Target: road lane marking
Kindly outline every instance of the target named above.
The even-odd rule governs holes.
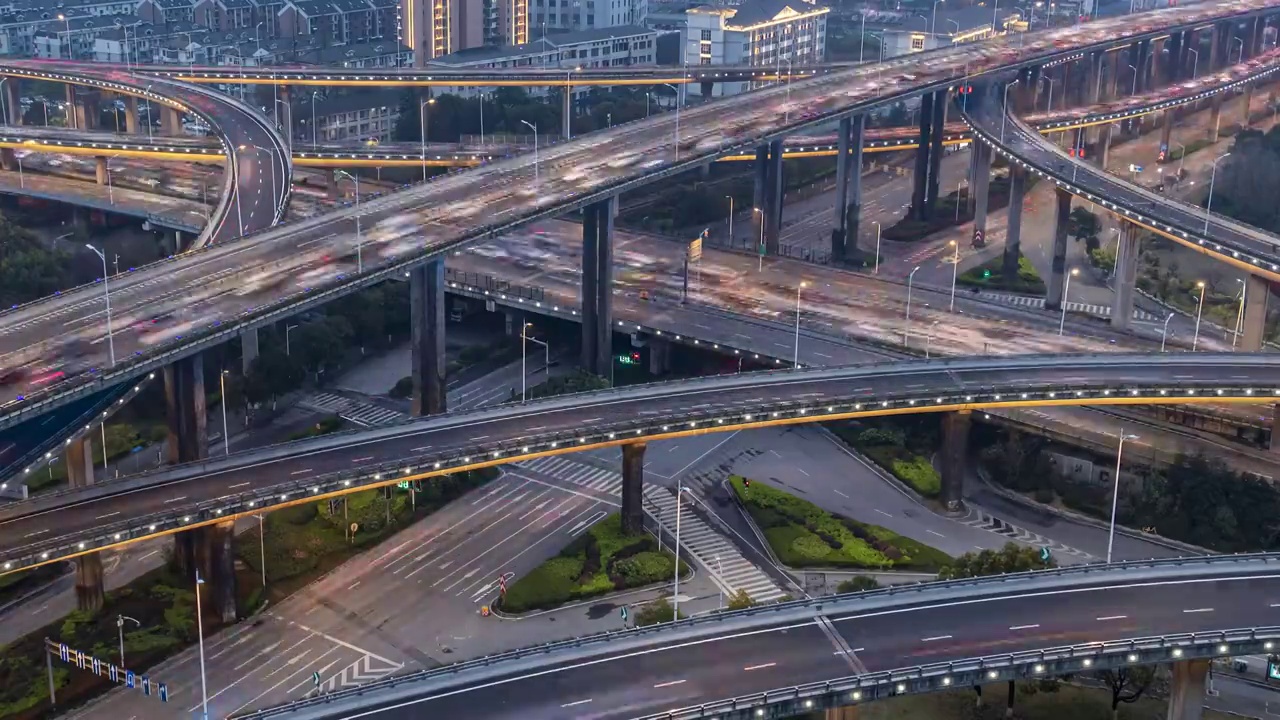
[[[1198,608],[1194,609],[1184,609],[1183,612],[1184,614],[1199,613],[1204,613],[1213,612],[1214,608]]]
[[[228,489],[233,489],[250,485],[252,482],[244,482],[228,486]]]
[[[41,530],[37,531],[24,535],[24,538],[27,538],[43,534],[49,532],[48,528]]]
[[[592,699],[588,698],[588,699],[581,700],[563,704],[561,706],[562,708],[566,708],[580,705],[592,702]]]
[[[1025,625],[1010,626],[1009,630],[1013,631],[1022,630],[1035,629],[1040,627],[1040,624],[1029,624]]]
[[[353,590],[362,583],[358,579],[357,581],[348,587],[348,591]]]
[[[656,689],[668,687],[683,684],[688,681],[682,679],[681,680],[677,680],[660,683],[653,685],[653,688]]]
[[[1097,621],[1105,621],[1126,619],[1128,615],[1115,615],[1113,616],[1105,616],[1096,618]]]
[[[358,458],[351,460],[352,463],[359,463],[368,461],[373,459],[373,456],[366,457]]]
[[[469,438],[469,441],[477,441],[485,439],[490,437],[490,435],[484,435],[480,436]]]
[[[945,640],[954,638],[952,635],[943,635],[941,636],[936,636],[924,638],[920,642],[929,642]]]
[[[743,670],[746,671],[752,671],[761,669],[765,669],[776,666],[776,662],[771,662],[750,666],[744,667]]]
[[[879,509],[875,509],[875,512],[879,513],[887,517],[894,517],[889,513]]]
[[[115,516],[121,513],[118,511],[98,516],[95,519],[99,520]]]
[[[290,475],[297,475],[312,472],[312,468],[308,468],[300,470],[291,472]]]
[[[841,496],[846,498],[850,498],[850,496],[844,493],[837,489],[832,488],[834,489],[832,490],[837,494]]]
[[[927,532],[941,538],[945,538],[945,535],[942,534],[930,529],[926,529],[926,533]]]
[[[164,504],[167,504],[181,501],[187,499],[187,496],[182,496],[170,499],[164,501]]]

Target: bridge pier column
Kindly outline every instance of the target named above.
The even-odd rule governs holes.
[[[224,624],[237,621],[236,592],[236,580],[234,570],[234,521],[226,521],[178,533],[175,537],[174,563],[180,575],[194,583],[197,576],[204,582],[200,587],[202,594],[202,610],[218,617]]]
[[[65,84],[65,120],[67,128],[78,129],[82,129],[78,122],[77,124],[79,107],[76,102],[76,89],[74,85],[70,84]]]
[[[1254,90],[1253,85],[1246,85],[1243,89],[1241,95],[1241,118],[1240,122],[1242,127],[1246,129],[1250,126],[1250,109],[1252,102]]]
[[[1055,217],[1053,243],[1052,270],[1045,303],[1046,310],[1060,311],[1066,299],[1064,295],[1066,270],[1067,234],[1069,217],[1073,195],[1061,188],[1055,188]]]
[[[1016,279],[1020,254],[1020,235],[1023,205],[1025,196],[1026,170],[1016,165],[1011,164],[1009,170],[1009,194],[1006,237],[1002,263],[1002,276],[1009,281]]]
[[[1170,689],[1167,719],[1172,720],[1200,720],[1203,715],[1203,706],[1206,688],[1206,679],[1210,666],[1210,659],[1193,659],[1172,663],[1172,681]]]
[[[1157,62],[1157,82],[1166,83],[1175,83],[1179,81],[1180,75],[1180,62],[1183,50],[1183,32],[1177,32],[1172,34],[1163,47],[1168,51],[1163,55],[1157,54],[1157,58],[1162,58],[1163,62]]]
[[[764,241],[766,253],[774,255],[779,253],[780,234],[782,223],[784,179],[783,152],[783,144],[781,140],[775,140],[768,144],[768,158],[764,198],[764,214],[765,228]]]
[[[617,210],[617,198],[615,196],[594,203],[583,209],[582,326],[582,367],[588,372],[612,380],[612,262],[614,221]]]
[[[4,118],[4,122],[16,126],[21,126],[23,123],[23,113],[20,101],[20,87],[19,78],[15,77],[10,77],[4,84],[4,100],[6,117]]]
[[[108,157],[98,156],[95,159],[95,175],[97,184],[102,185],[107,185],[109,181],[109,174]]]
[[[7,171],[13,171],[17,169],[17,158],[13,148],[0,148],[0,169]]]
[[[128,134],[137,134],[139,131],[139,124],[138,105],[137,98],[133,96],[124,96],[125,110],[125,129]]]
[[[446,387],[444,266],[443,260],[434,260],[410,271],[412,414],[418,416],[439,414],[447,411]]]
[[[1160,149],[1167,155],[1170,151],[1173,123],[1176,112],[1173,108],[1167,108],[1162,112]]]
[[[943,418],[942,450],[940,454],[941,474],[941,498],[947,512],[958,512],[964,509],[963,498],[964,480],[967,469],[967,451],[971,421],[971,410],[947,412]]]
[[[1137,226],[1125,222],[1121,230],[1117,248],[1114,293],[1110,322],[1113,328],[1126,329],[1132,325],[1140,243]]]
[[[644,514],[642,502],[643,496],[645,442],[627,443],[622,446],[622,504],[621,511],[623,533],[636,534],[644,531]]]
[[[1209,58],[1210,66],[1209,71],[1215,71],[1224,65],[1229,42],[1229,38],[1232,30],[1232,22],[1220,22],[1215,25],[1211,37]]]
[[[166,458],[171,465],[201,460],[207,458],[207,417],[202,355],[196,354],[167,365],[163,371],[165,391],[167,427]]]
[[[72,208],[72,227],[76,240],[87,240],[90,236],[90,217],[88,208],[76,206]]]
[[[919,114],[919,134],[912,179],[913,185],[910,213],[915,219],[926,220],[931,216],[928,198],[930,161],[932,145],[934,92],[921,96]]]
[[[763,254],[765,242],[765,199],[768,175],[769,157],[769,145],[765,144],[757,147],[755,151],[755,159],[753,163],[753,202],[751,219],[753,230],[753,240],[749,245],[755,246],[756,253]]]
[[[247,376],[253,364],[259,356],[259,336],[257,327],[242,331],[240,336],[242,355],[242,373]]]
[[[1151,40],[1144,40],[1139,42],[1138,47],[1138,62],[1134,65],[1138,69],[1137,78],[1137,94],[1145,93],[1150,86],[1153,62],[1152,57],[1153,49]]]
[[[947,116],[947,92],[944,90],[934,91],[933,112],[931,123],[928,175],[928,185],[926,189],[926,195],[927,215],[932,217],[936,209],[940,193],[941,162],[944,152],[944,147],[943,143]]]
[[[1262,350],[1265,339],[1266,315],[1270,297],[1270,283],[1265,279],[1255,275],[1250,275],[1246,277],[1245,295],[1245,305],[1239,347],[1244,352],[1258,352]]]
[[[1098,165],[1101,170],[1105,171],[1107,167],[1114,128],[1112,123],[1101,126],[1099,141],[1099,150],[1097,154]]]
[[[979,246],[985,244],[987,220],[989,209],[989,194],[993,149],[984,143],[973,143],[972,150],[975,161],[975,169],[972,184],[973,190],[970,194],[974,197],[974,231],[973,244]]]
[[[1107,77],[1105,83],[1105,95],[1104,102],[1116,99],[1118,96],[1118,83],[1122,49],[1117,49],[1109,52],[1109,59]]]
[[[561,133],[563,140],[568,140],[572,138],[571,124],[573,109],[572,89],[567,83],[563,92]]]
[[[77,116],[77,127],[83,130],[95,130],[99,128],[101,111],[97,93],[81,92],[75,109]]]
[[[1223,102],[1223,94],[1219,93],[1211,99],[1210,111],[1211,111],[1208,128],[1208,138],[1211,143],[1216,143],[1219,137],[1221,114],[1221,110]]]
[[[671,344],[667,341],[656,338],[650,338],[648,342],[649,358],[649,373],[654,376],[659,376],[667,374],[670,370],[671,366],[670,358],[671,348]]]
[[[863,140],[865,117],[860,115],[855,117],[842,119],[839,124],[836,186],[835,225],[831,237],[831,250],[833,259],[838,262],[846,259],[851,251],[857,252],[861,195],[861,175]]]
[[[843,706],[845,707],[829,708],[824,710],[823,720],[858,720],[859,716],[858,710],[858,706]]]
[[[97,612],[102,608],[104,602],[103,567],[100,553],[95,552],[75,558],[76,570],[76,578],[75,587],[78,610]],[[86,487],[94,483],[95,479],[93,464],[91,442],[87,438],[74,440],[66,447],[65,460],[69,484],[72,488]]]
[[[178,110],[172,107],[166,106],[162,106],[162,118],[161,131],[163,135],[170,136],[180,136],[182,133],[182,127],[180,114]]]

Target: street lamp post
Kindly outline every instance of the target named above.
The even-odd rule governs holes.
[[[873,223],[876,227],[876,247],[874,265],[873,274],[878,275],[878,269],[880,262],[881,232],[882,228],[880,222],[874,220]]]
[[[1041,80],[1047,83],[1049,87],[1047,98],[1046,112],[1052,112],[1052,100],[1054,85],[1057,81],[1056,79],[1045,76],[1041,76]]]
[[[430,98],[420,103],[420,122],[421,144],[421,157],[423,181],[427,182],[427,173],[426,152],[428,129],[428,119],[427,106],[435,103],[435,98]],[[481,134],[483,138],[483,120],[481,120]],[[481,107],[483,107],[483,101]]]
[[[120,614],[117,618],[117,623],[119,642],[119,655],[121,668],[125,668],[125,650],[123,633],[123,629],[126,621],[133,622],[137,628],[141,626],[140,621],[134,618]]]
[[[343,175],[352,180],[355,185],[355,219],[357,238],[357,253],[358,273],[363,273],[362,254],[362,240],[361,223],[360,200],[360,189],[358,176],[352,174],[342,170],[335,170],[335,175]]]
[[[904,347],[909,347],[909,340],[911,316],[910,315],[913,287],[913,279],[915,274],[922,266],[916,266],[909,275],[908,282],[908,294],[905,312],[905,321],[903,335]]]
[[[1198,302],[1198,306],[1194,331],[1192,351],[1195,352],[1198,346],[1198,339],[1202,316],[1205,296],[1207,292],[1206,284],[1202,281],[1198,281],[1196,286],[1200,289],[1200,296]]]
[[[1112,553],[1116,522],[1120,474],[1123,448],[1126,440],[1136,440],[1139,436],[1130,434],[1126,435],[1121,428],[1117,453],[1111,513],[1108,535],[1108,543],[1106,561],[1109,565],[1112,561]]]
[[[1128,66],[1133,72],[1133,79],[1131,91],[1131,95],[1136,95],[1136,88],[1139,75],[1139,71],[1137,67],[1133,65]]]
[[[930,324],[929,328],[926,334],[925,359],[930,359],[930,350],[932,338],[940,321],[935,320],[934,322]]]
[[[1237,346],[1239,337],[1242,331],[1243,319],[1247,294],[1247,282],[1243,279],[1237,278],[1237,281],[1241,283],[1242,287],[1239,299],[1239,307],[1233,335],[1232,346],[1233,352]]]
[[[1065,278],[1063,293],[1061,300],[1061,314],[1059,332],[1059,336],[1063,336],[1065,324],[1065,319],[1067,312],[1069,292],[1069,287],[1071,278],[1079,274],[1079,268],[1072,268]]]
[[[290,335],[291,331],[299,327],[299,325],[286,325],[286,355],[291,356]]]
[[[1186,148],[1184,144],[1174,141],[1172,142],[1180,148],[1179,164],[1177,170],[1177,178],[1179,181],[1182,179],[1183,163],[1185,159],[1186,152]]]
[[[102,262],[103,272],[104,297],[106,305],[106,321],[110,363],[114,367],[115,363],[115,359],[112,326],[107,263],[104,253],[91,244],[84,245],[98,255]]]
[[[1192,80],[1196,79],[1198,75],[1198,52],[1196,49],[1188,48],[1188,52],[1193,54],[1193,73]]]
[[[267,583],[265,563],[265,538],[264,517],[265,513],[260,513],[255,515],[259,522],[260,552],[261,585],[264,591]]]
[[[734,203],[734,199],[732,195],[728,195],[726,196],[729,201],[728,226],[728,236],[729,244],[732,248],[733,242],[733,225]]]
[[[1165,352],[1166,341],[1169,322],[1174,317],[1175,313],[1169,313],[1163,324],[1161,340],[1161,345],[1160,352],[1163,353]]]
[[[311,98],[312,120],[312,149],[314,153],[316,151],[317,143],[316,107],[316,100],[318,96],[318,91],[313,91]]]
[[[800,323],[801,317],[801,291],[807,284],[804,280],[797,285],[796,292],[796,302],[795,325],[794,341],[793,368],[799,368],[798,357]]]
[[[538,141],[538,130],[537,125],[524,120],[519,121],[533,130],[534,136],[534,148],[535,182],[538,182],[539,174]]]
[[[205,581],[201,577],[198,568],[195,573],[196,616],[198,625],[198,644],[200,665],[202,720],[208,720],[208,701],[203,638],[202,611],[201,607],[200,590]]]
[[[686,490],[682,484],[678,483],[677,489],[676,516],[676,531],[674,557],[674,566],[673,613],[672,622],[678,621],[679,616],[678,606],[679,604],[679,587],[680,553],[681,503],[683,495]]]
[[[220,373],[219,379],[223,430],[224,448],[224,454],[229,456],[229,443],[227,414],[227,399],[225,383],[225,378],[228,372],[225,368]]]
[[[958,272],[958,266],[960,257],[959,248],[959,244],[956,240],[952,240],[948,243],[954,247],[953,264],[953,277],[951,287],[949,312],[955,313],[955,300]]]
[[[664,85],[672,89],[675,94],[676,107],[675,112],[674,150],[675,159],[679,160],[679,149],[680,133],[679,129],[680,115],[680,90],[673,85],[665,82]]]
[[[527,376],[526,367],[526,340],[542,346],[545,354],[544,361],[544,369],[547,381],[549,381],[549,373],[550,369],[549,358],[549,344],[527,335],[527,328],[532,327],[532,323],[525,322],[521,330],[521,402],[526,402],[526,380]]]
[[[936,12],[939,4],[946,0],[935,0],[932,7],[930,26],[930,34],[936,45],[936,38],[935,34],[936,26]]]
[[[1214,186],[1216,178],[1216,171],[1218,162],[1232,154],[1227,152],[1212,161],[1211,179],[1206,204],[1204,231],[1207,235],[1211,217],[1211,208]]]
[[[1003,114],[1000,137],[1002,143],[1004,142],[1005,132],[1009,112],[1008,111],[1008,94],[1013,84],[1013,82],[1006,84],[1003,95]]]

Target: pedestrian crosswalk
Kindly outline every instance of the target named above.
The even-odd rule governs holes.
[[[314,676],[321,681],[303,697],[310,697],[317,694],[326,695],[336,691],[365,684],[382,678],[402,668],[402,664],[392,662],[366,654],[338,672],[327,677],[317,670]]]
[[[1094,556],[1084,551],[1063,544],[1023,528],[1013,525],[982,510],[969,506],[965,515],[957,520],[961,523],[1003,536],[1013,541],[1036,547],[1047,547],[1055,554],[1077,557],[1086,562],[1096,560]]]
[[[350,422],[367,427],[391,424],[407,419],[407,415],[398,411],[382,407],[372,403],[330,393],[312,393],[299,401],[299,406],[311,411],[338,416]]]
[[[773,602],[787,594],[770,576],[749,560],[731,543],[694,512],[692,501],[681,502],[679,516],[681,545],[729,596],[744,590],[755,602]],[[622,478],[619,473],[599,468],[562,457],[545,457],[516,463],[518,467],[557,478],[593,491],[621,496]],[[646,484],[643,490],[645,511],[671,536],[676,533],[676,499],[673,490]]]
[[[1041,297],[1035,297],[988,292],[981,292],[978,297],[985,300],[1023,307],[1041,309],[1045,308],[1045,299]],[[1102,317],[1110,317],[1112,310],[1111,306],[1071,302],[1066,302],[1067,312],[1086,314]],[[1134,310],[1134,318],[1140,321],[1152,321],[1161,320],[1156,315],[1140,310]]]

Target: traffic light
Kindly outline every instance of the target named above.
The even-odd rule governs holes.
[[[641,360],[640,352],[631,352],[633,353],[618,355],[617,358],[618,363],[624,365],[638,365]]]
[[[743,478],[743,484],[745,489],[749,489],[750,485],[750,479],[746,478]]]
[[[991,277],[991,270],[986,268],[984,268],[982,274],[982,278],[987,279]]]

